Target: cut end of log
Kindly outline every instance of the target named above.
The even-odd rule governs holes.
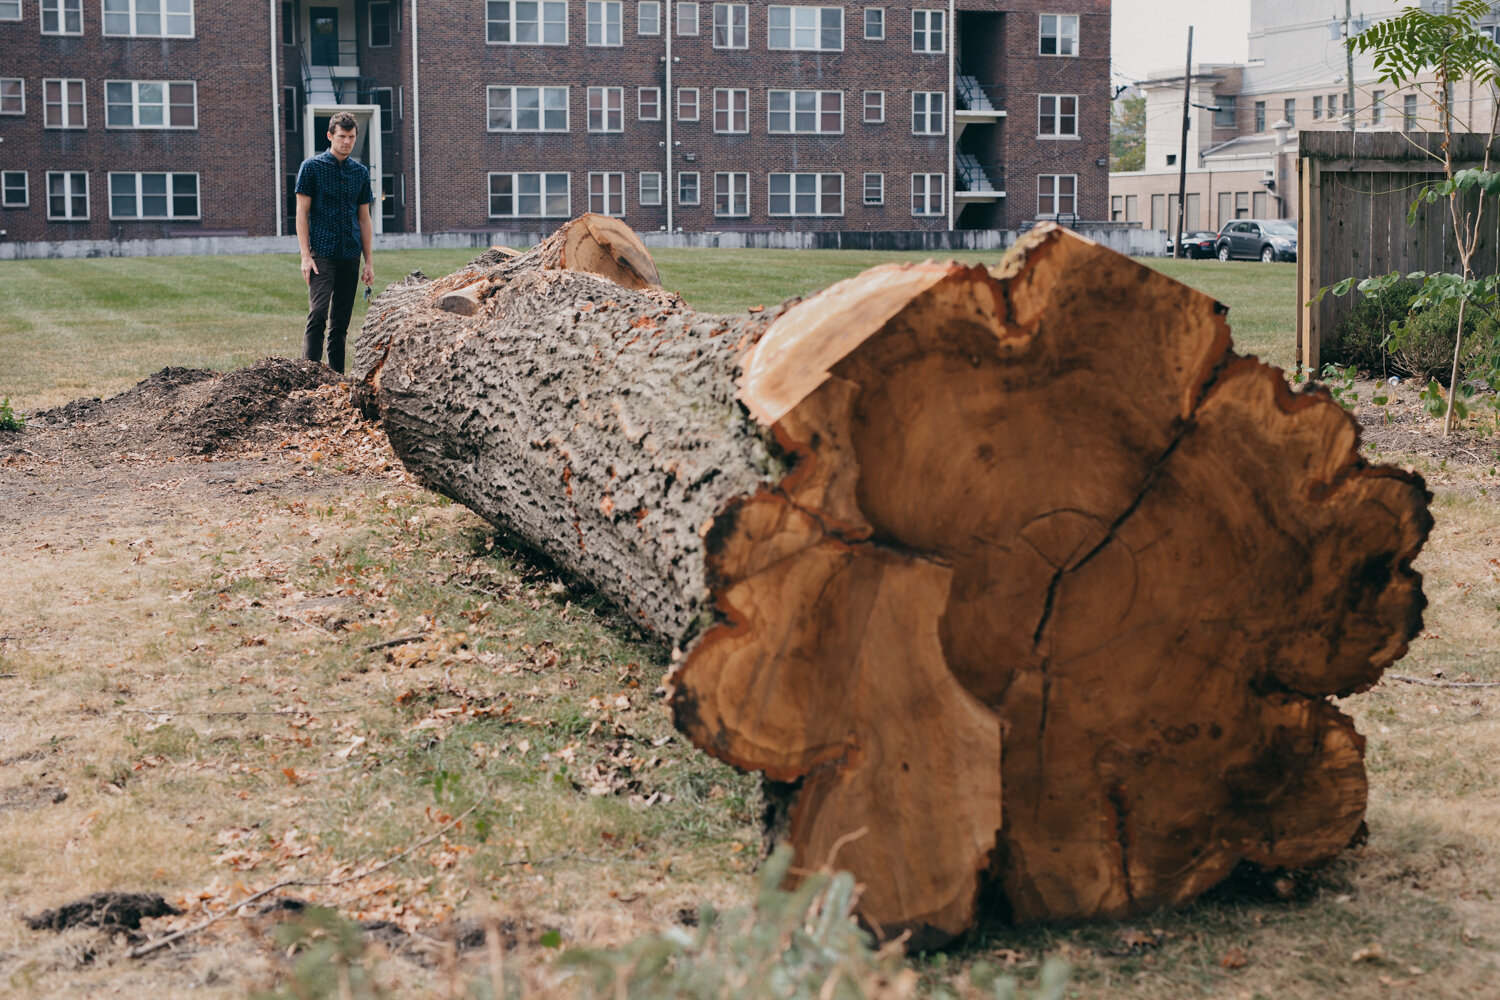
[[[708,557],[721,620],[694,645],[670,678],[676,720],[697,744],[728,762],[799,786],[787,829],[802,867],[817,867],[831,851],[866,884],[861,915],[886,935],[917,929],[930,940],[963,933],[988,882],[1017,920],[1123,917],[1194,898],[1247,857],[1268,865],[1304,866],[1336,855],[1360,826],[1366,798],[1361,739],[1325,697],[1371,685],[1420,626],[1420,577],[1410,568],[1431,524],[1420,477],[1362,462],[1353,420],[1325,395],[1292,395],[1278,371],[1232,353],[1222,308],[1210,298],[1061,228],[1031,233],[993,272],[950,263],[878,267],[786,310],[745,358],[739,398],[791,456],[787,477],[722,509],[708,533]]]
[[[630,291],[656,280],[647,252],[619,220],[584,216],[518,257],[492,252],[437,283],[417,275],[390,288],[371,309],[356,357],[358,385],[374,385],[391,445],[422,482],[469,506],[609,596],[645,627],[686,650],[669,679],[675,721],[699,747],[789,788],[783,830],[803,871],[831,862],[865,883],[858,911],[873,930],[932,947],[972,926],[982,897],[1018,920],[1120,918],[1192,899],[1244,861],[1292,868],[1336,855],[1360,829],[1366,794],[1362,739],[1328,697],[1371,686],[1419,629],[1424,598],[1412,564],[1432,524],[1420,477],[1359,459],[1357,425],[1325,392],[1292,393],[1278,371],[1234,354],[1219,303],[1064,229],[1040,228],[993,269],[936,263],[875,269],[774,314],[705,318],[663,291]]]

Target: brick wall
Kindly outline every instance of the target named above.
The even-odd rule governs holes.
[[[9,241],[161,237],[169,230],[200,229],[244,230],[257,235],[274,232],[273,149],[271,139],[268,8],[265,3],[244,4],[230,0],[196,0],[195,35],[191,38],[104,37],[99,0],[82,2],[82,36],[42,35],[38,0],[23,0],[21,22],[0,22],[0,77],[25,79],[25,115],[0,115],[0,170],[28,172],[29,207],[0,210],[0,225]],[[105,80],[191,80],[197,83],[198,128],[190,130],[134,130],[105,128]],[[125,221],[110,219],[107,174],[111,171],[178,171],[199,173],[201,220]],[[43,78],[84,79],[86,127],[77,131],[44,128]],[[49,221],[45,173],[49,171],[82,171],[88,173],[89,215],[85,221]]]
[[[295,131],[280,130],[282,173],[274,182],[268,6],[197,0],[193,39],[103,38],[98,0],[84,0],[84,36],[64,38],[40,35],[38,0],[23,0],[24,21],[0,24],[0,75],[26,78],[26,115],[0,117],[0,167],[30,171],[31,206],[0,213],[10,240],[141,238],[194,227],[274,234],[286,183],[305,153],[300,117]],[[912,9],[945,11],[946,3],[886,5],[884,41],[863,38],[864,6],[846,6],[842,52],[769,51],[767,2],[748,3],[748,48],[714,49],[712,3],[700,3],[698,36],[672,35],[673,87],[699,91],[699,121],[672,121],[673,226],[688,229],[903,230],[948,228],[948,136],[912,133],[912,91],[943,93],[945,117],[952,110],[947,53],[912,52]],[[425,231],[514,227],[526,221],[490,218],[489,172],[569,172],[572,215],[588,210],[590,171],[623,172],[626,222],[643,231],[666,226],[667,207],[640,205],[640,174],[667,171],[666,126],[677,102],[666,90],[665,35],[639,36],[636,0],[622,4],[622,46],[586,47],[587,0],[569,0],[567,46],[486,45],[484,0],[454,0],[420,7],[422,227]],[[964,59],[978,61],[1009,114],[996,125],[970,126],[963,142],[1004,170],[1005,200],[960,218],[960,225],[1011,228],[1036,216],[1037,174],[1076,175],[1080,217],[1106,219],[1108,118],[1109,0],[964,0],[958,8],[984,37],[959,40]],[[396,178],[394,232],[416,229],[416,200],[410,3],[392,0],[392,46],[370,49],[366,1],[354,0],[361,75],[393,91],[392,131],[383,136],[384,171]],[[104,79],[189,79],[198,81],[199,126],[195,131],[122,131],[103,128]],[[111,222],[104,174],[110,169],[198,171],[201,175],[202,221]],[[486,88],[490,86],[567,86],[570,110],[567,134],[488,132]],[[842,91],[843,131],[835,135],[769,134],[767,92],[770,88]],[[841,216],[770,216],[768,174],[785,172],[843,174]],[[40,80],[46,75],[86,78],[89,127],[69,133],[43,129]],[[88,170],[92,203],[87,222],[48,222],[43,174],[50,169]],[[1042,141],[1035,136],[1037,93],[1078,94],[1079,138]],[[1079,13],[1081,50],[1074,58],[1039,55],[1038,14]],[[622,87],[625,125],[618,134],[587,131],[587,87]],[[714,216],[715,173],[749,173],[749,215],[727,218]],[[714,88],[747,90],[748,134],[714,132]],[[912,215],[911,176],[943,175],[944,212]],[[298,109],[305,105],[298,48],[277,43],[280,83],[298,88]],[[662,87],[661,121],[641,121],[636,113],[638,87]],[[676,174],[699,173],[700,204],[676,205]],[[863,122],[865,90],[885,93],[885,121]],[[883,205],[863,204],[864,173],[884,175]],[[292,4],[301,40],[302,0]]]

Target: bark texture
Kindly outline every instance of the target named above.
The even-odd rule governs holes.
[[[946,263],[880,267],[762,317],[696,315],[671,294],[560,268],[586,254],[487,256],[439,283],[417,276],[385,292],[365,325],[355,371],[403,460],[427,483],[526,540],[685,652],[669,680],[676,723],[701,747],[790,791],[783,823],[804,867],[831,860],[866,883],[860,912],[877,930],[933,946],[969,928],[986,883],[1017,920],[1124,916],[1192,899],[1246,858],[1270,866],[1305,866],[1336,855],[1360,828],[1366,795],[1362,739],[1327,697],[1370,687],[1420,627],[1421,578],[1410,568],[1431,524],[1420,477],[1360,460],[1355,422],[1323,393],[1292,395],[1279,371],[1235,355],[1217,302],[1062,229],[1033,232],[994,271]],[[589,235],[589,269],[645,283],[636,243]],[[477,285],[472,314],[444,297]],[[547,242],[563,245],[586,216]]]

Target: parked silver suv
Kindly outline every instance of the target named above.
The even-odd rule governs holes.
[[[1245,219],[1226,223],[1220,232],[1215,255],[1220,261],[1227,261],[1234,258],[1257,259],[1266,262],[1297,260],[1297,224],[1291,220],[1265,220]]]

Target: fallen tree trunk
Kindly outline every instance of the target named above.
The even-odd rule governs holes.
[[[1222,308],[1205,296],[1069,232],[1034,231],[994,271],[948,263],[880,267],[759,317],[697,315],[669,293],[560,269],[545,252],[477,262],[444,283],[414,278],[387,291],[370,312],[356,360],[360,392],[378,408],[395,450],[420,479],[533,545],[676,647],[670,699],[678,726],[712,755],[792,787],[785,832],[804,868],[832,860],[866,884],[859,912],[879,931],[934,945],[969,928],[987,883],[1014,919],[1119,917],[1194,898],[1246,858],[1267,866],[1305,866],[1334,856],[1360,830],[1366,795],[1362,737],[1327,698],[1371,686],[1419,628],[1424,598],[1411,564],[1431,524],[1420,477],[1359,459],[1356,425],[1324,392],[1293,395],[1278,371],[1232,353]],[[619,237],[589,267],[640,276],[639,250]],[[472,316],[441,308],[447,294],[483,281]]]

